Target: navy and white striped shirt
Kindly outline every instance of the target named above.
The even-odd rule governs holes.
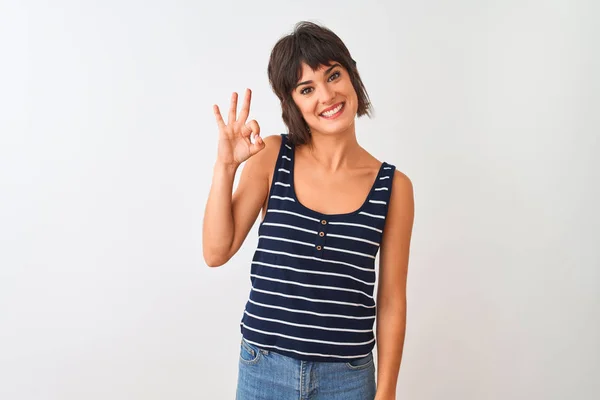
[[[376,306],[373,294],[375,282],[375,260],[381,240],[390,197],[395,166],[383,162],[364,204],[356,211],[344,214],[321,214],[302,205],[297,199],[294,188],[294,147],[287,140],[287,135],[282,133],[282,141],[270,190],[266,215],[259,228],[258,244],[251,266],[251,289],[241,322],[241,334],[251,344],[298,359],[310,361],[346,362],[368,355],[375,345],[373,327],[376,314]]]

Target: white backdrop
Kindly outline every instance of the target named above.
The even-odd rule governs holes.
[[[0,12],[0,398],[8,400],[233,399],[236,382],[240,335],[239,323],[248,294],[250,261],[257,241],[254,229],[237,255],[224,267],[210,270],[203,262],[201,244],[202,218],[216,155],[217,131],[210,106],[215,102],[226,108],[231,92],[253,88],[252,118],[258,119],[265,136],[284,132],[278,101],[268,86],[266,69],[271,47],[301,19],[320,22],[337,32],[349,47],[375,106],[376,118],[358,121],[359,142],[380,159],[394,164],[411,178],[415,189],[416,211],[408,285],[408,325],[397,399],[596,399],[600,397],[600,257],[599,253],[600,111],[599,3],[592,1],[468,1],[264,1],[18,1],[2,0]]]

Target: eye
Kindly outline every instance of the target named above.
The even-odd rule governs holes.
[[[306,87],[304,88],[299,92],[303,95],[309,94],[312,90],[312,88],[310,87]],[[310,91],[308,91],[309,89]]]
[[[330,76],[328,80],[329,82],[336,79],[341,75],[339,71],[334,72],[331,76]],[[332,79],[333,78],[335,79]]]

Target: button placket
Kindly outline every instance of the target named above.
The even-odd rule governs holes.
[[[322,255],[323,249],[325,244],[327,232],[328,222],[326,219],[322,219],[319,223],[318,232],[315,242],[315,251],[318,256]]]

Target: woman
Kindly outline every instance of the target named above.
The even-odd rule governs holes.
[[[251,90],[246,90],[241,110],[237,114],[237,94],[233,93],[226,123],[216,105],[214,111],[219,129],[218,155],[204,217],[203,254],[208,265],[213,267],[223,265],[237,252],[262,209],[258,245],[251,266],[252,287],[241,322],[242,337],[236,399],[308,399],[381,400],[394,399],[405,333],[407,270],[414,209],[411,180],[390,164],[380,162],[356,142],[355,116],[369,115],[371,108],[366,90],[348,50],[339,37],[329,30],[313,23],[301,22],[290,35],[281,38],[273,48],[268,67],[269,82],[281,102],[282,117],[290,133],[261,138],[259,124],[254,120],[247,122],[251,98]],[[381,247],[377,299],[373,297],[376,272],[374,261]],[[235,172],[246,160],[236,192],[232,195]],[[378,353],[376,385],[372,350],[376,342]],[[372,330],[376,320],[377,338]]]

